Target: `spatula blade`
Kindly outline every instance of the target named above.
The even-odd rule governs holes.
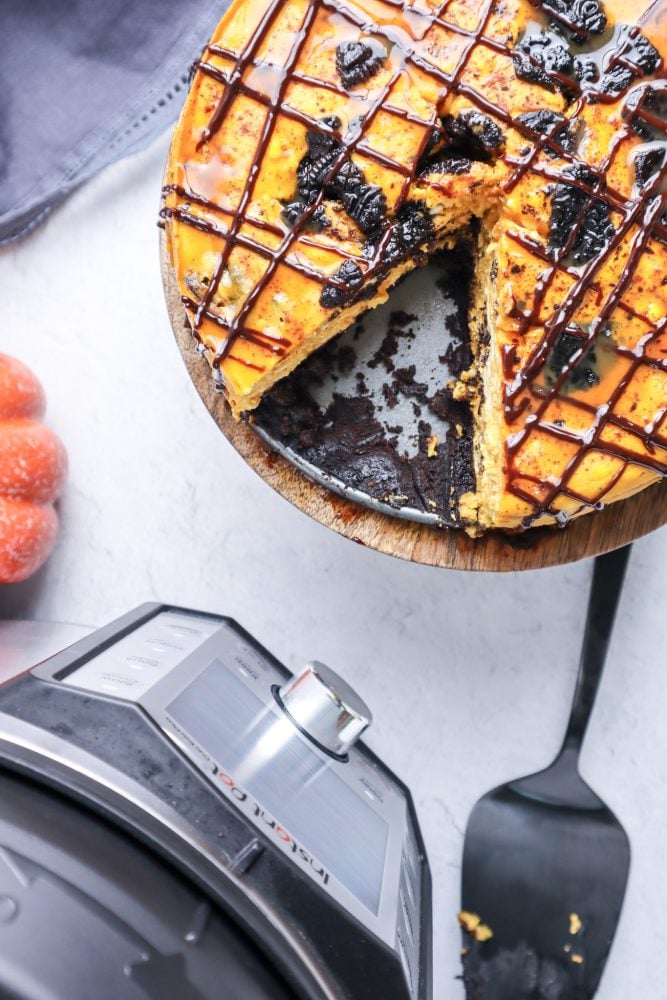
[[[462,880],[462,898],[465,946],[469,949],[464,959],[469,999],[498,1000],[584,1000],[595,994],[610,949],[622,905],[630,863],[629,839],[612,813],[600,802],[597,809],[581,810],[530,799],[505,785],[482,798],[471,814],[465,838]],[[464,923],[473,924],[478,916],[481,924],[466,932]]]

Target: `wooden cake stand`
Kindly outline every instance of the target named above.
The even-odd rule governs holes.
[[[191,379],[216,424],[239,454],[272,488],[306,514],[351,540],[390,555],[420,563],[452,569],[487,571],[508,571],[534,569],[558,565],[593,556],[618,548],[658,528],[667,522],[667,481],[660,483],[627,500],[613,504],[601,512],[581,517],[564,528],[535,529],[513,536],[492,532],[479,539],[471,539],[461,530],[434,527],[371,510],[353,501],[345,499],[312,482],[280,455],[270,449],[250,427],[234,420],[223,396],[214,390],[208,361],[195,352],[192,336],[184,324],[184,310],[162,239],[161,262],[166,301],[173,331]]]

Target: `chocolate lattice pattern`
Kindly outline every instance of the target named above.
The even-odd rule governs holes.
[[[189,158],[165,189],[164,216],[169,226],[191,228],[208,237],[215,263],[187,276],[183,299],[194,331],[223,384],[233,371],[259,378],[290,355],[300,337],[294,334],[294,320],[286,316],[283,329],[267,321],[267,297],[289,273],[301,282],[305,307],[320,323],[341,308],[361,304],[389,279],[390,266],[428,249],[474,216],[481,219],[485,239],[494,239],[501,269],[502,329],[494,343],[502,353],[506,491],[517,500],[525,526],[545,515],[563,521],[582,510],[599,508],[628,478],[628,470],[644,470],[651,480],[667,472],[667,80],[662,59],[639,27],[607,26],[599,4],[546,0],[533,6],[523,0],[260,0],[237,8],[193,69],[202,126],[191,128]],[[300,136],[299,177],[316,176],[316,184],[298,183],[294,173],[292,201],[275,151],[286,153],[283,137]],[[229,144],[235,129],[249,141],[243,170],[222,183],[220,145]],[[268,177],[275,170],[277,203],[269,210]],[[253,10],[247,28],[233,15],[244,6]],[[604,457],[605,475],[596,481],[591,464]],[[455,222],[440,224],[439,206],[446,205]],[[225,292],[235,273],[241,272],[234,295]]]

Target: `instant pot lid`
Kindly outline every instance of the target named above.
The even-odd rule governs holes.
[[[204,895],[161,860],[126,835],[83,808],[34,782],[0,769],[0,996],[9,1000],[82,1000],[93,995],[98,1000],[205,1000],[287,1000],[292,996],[257,948]],[[91,632],[86,626],[53,622],[1,621],[0,626],[0,685]]]
[[[31,667],[87,635],[92,631],[91,627],[81,625],[39,621],[15,620],[0,621],[0,684],[4,683],[17,674]]]
[[[257,947],[197,889],[134,840],[78,806],[30,780],[0,770],[0,996],[13,1000],[82,1000],[93,996],[98,1000],[272,1000],[289,1000],[294,997]]]

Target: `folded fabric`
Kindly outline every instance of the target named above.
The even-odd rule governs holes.
[[[0,244],[32,231],[65,196],[107,164],[145,146],[176,118],[186,91],[190,69],[230,0],[32,0],[0,4],[0,37],[3,46],[0,61]]]

